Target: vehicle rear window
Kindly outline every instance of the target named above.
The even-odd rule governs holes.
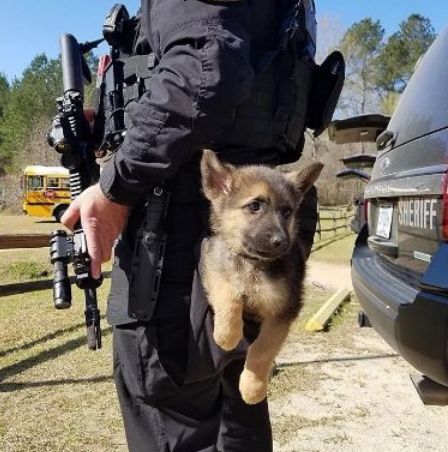
[[[448,126],[448,92],[447,85],[448,63],[448,29],[445,29],[436,40],[420,61],[405,91],[402,96],[389,124],[388,129],[397,133],[396,145],[402,144]]]

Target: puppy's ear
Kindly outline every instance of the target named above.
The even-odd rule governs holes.
[[[296,171],[287,174],[287,178],[295,185],[297,191],[303,196],[315,182],[318,178],[324,166],[321,162],[314,162]]]
[[[230,194],[232,183],[232,175],[234,168],[232,165],[221,162],[215,153],[210,150],[204,150],[201,161],[201,165],[202,185],[205,196],[211,201],[223,195]]]

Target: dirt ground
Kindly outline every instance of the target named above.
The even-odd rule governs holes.
[[[343,265],[319,261],[315,260],[311,260],[308,265],[307,274],[307,281],[316,287],[320,287],[328,289],[333,289],[345,287],[352,288],[350,268],[349,265]]]
[[[280,372],[274,379],[279,389],[272,394],[270,405],[275,439],[275,452],[336,451],[448,451],[448,407],[426,406],[422,403],[410,379],[410,374],[416,372],[402,359],[370,328],[359,328],[356,319],[359,306],[355,300],[344,307],[341,318],[336,319],[329,332],[325,333],[304,334],[298,331],[292,334],[278,361]],[[323,263],[313,260],[307,279],[312,285],[335,289],[349,282],[349,266]]]
[[[327,333],[304,333],[303,326],[309,315],[329,293],[343,286],[350,286],[350,269],[348,264],[353,237],[324,249],[312,255],[307,278],[308,286],[313,288],[314,304],[304,311],[304,315],[293,330],[278,360],[278,371],[270,386],[270,406],[276,452],[339,451],[409,452],[448,451],[448,408],[424,406],[408,376],[415,371],[403,360],[370,328],[359,329],[355,318],[359,309],[356,299],[345,305],[339,316],[335,317]],[[19,452],[31,451],[40,452],[64,450],[74,452],[86,451],[117,452],[126,450],[122,427],[110,372],[111,351],[110,334],[105,334],[104,351],[94,356],[98,362],[86,364],[82,319],[82,304],[79,299],[62,318],[56,316],[46,293],[32,297],[3,299],[0,338],[0,366],[4,379],[0,386],[0,451]],[[0,234],[13,231],[28,232],[30,218],[0,216]],[[55,224],[39,223],[39,229],[54,229]],[[47,256],[33,256],[34,261],[43,261]],[[9,255],[3,254],[0,259],[10,262]],[[46,322],[42,322],[42,312],[46,317]],[[90,403],[92,393],[96,403]],[[48,330],[57,332],[49,335]]]

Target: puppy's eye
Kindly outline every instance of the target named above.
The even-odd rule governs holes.
[[[292,213],[292,208],[290,207],[285,207],[287,208],[283,208],[281,211],[282,216],[284,216],[286,218],[290,217]]]
[[[260,211],[262,206],[261,207],[261,202],[256,200],[247,205],[248,210],[252,213],[256,213]]]

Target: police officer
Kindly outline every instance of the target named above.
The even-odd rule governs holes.
[[[201,194],[198,162],[201,149],[212,148],[233,164],[252,163],[277,164],[296,161],[301,152],[313,69],[315,26],[313,1],[277,0],[142,0],[141,17],[133,51],[137,54],[154,53],[155,65],[145,93],[129,113],[130,124],[123,143],[102,171],[99,184],[89,188],[73,202],[61,221],[71,229],[80,217],[86,234],[94,277],[99,277],[102,263],[109,259],[114,241],[121,234],[115,249],[115,258],[107,316],[114,329],[114,374],[129,450],[133,452],[183,452],[204,451],[267,452],[273,449],[267,401],[251,406],[245,404],[238,393],[238,381],[243,366],[246,341],[236,351],[223,353],[211,339],[211,316],[196,271],[201,239],[207,231],[207,206]],[[159,183],[171,193],[165,225],[168,238],[160,292],[151,318],[144,322],[128,316],[128,305],[135,236],[144,216],[144,198]],[[301,231],[310,249],[316,224],[316,191],[309,195],[302,209]],[[253,340],[258,326],[248,321],[244,327],[247,341]]]

